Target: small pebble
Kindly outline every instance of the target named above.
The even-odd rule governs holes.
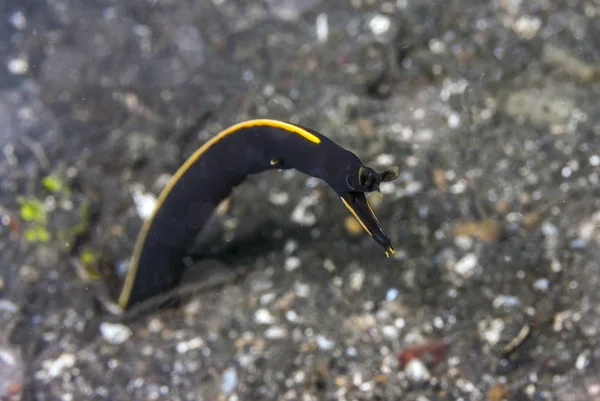
[[[351,381],[353,385],[358,387],[359,386],[363,383],[363,377],[361,372],[355,372],[352,374]]]
[[[460,119],[459,115],[455,113],[451,113],[448,117],[448,126],[451,128],[457,128],[460,124]]]
[[[556,313],[554,317],[553,328],[553,330],[556,332],[562,331],[565,327],[565,326],[571,319],[573,314],[570,310],[566,310]]]
[[[600,383],[591,383],[587,388],[588,394],[595,397],[600,396]]]
[[[11,301],[7,299],[0,299],[0,310],[2,310],[11,313],[17,313],[19,309],[19,308],[16,304]]]
[[[47,372],[49,377],[54,378],[58,376],[62,373],[65,368],[70,368],[74,366],[76,361],[75,355],[71,353],[62,353],[57,359],[53,360],[44,361],[43,364]]]
[[[256,323],[261,324],[271,324],[275,323],[276,319],[271,313],[271,312],[266,309],[259,309],[255,312],[254,317],[254,319]]]
[[[558,259],[552,257],[551,266],[550,265],[552,272],[557,273],[559,273],[562,269],[562,265]]]
[[[266,97],[270,97],[274,95],[275,93],[275,88],[273,85],[269,84],[267,84],[263,89],[263,95]]]
[[[154,333],[158,332],[164,328],[164,325],[160,319],[154,318],[149,321],[148,326],[148,330],[149,332]]]
[[[205,344],[204,340],[200,337],[196,337],[187,341],[181,342],[177,344],[176,349],[178,353],[183,354],[187,353],[190,350],[192,350],[200,348],[204,346]]]
[[[123,279],[125,278],[129,268],[129,261],[127,260],[120,260],[116,262],[115,267],[115,271],[119,278]]]
[[[549,288],[549,280],[544,278],[543,278],[535,281],[533,285],[534,289],[541,292],[547,292]]]
[[[414,358],[409,361],[405,367],[404,372],[409,380],[414,383],[421,383],[426,381],[430,379],[430,374],[426,366],[421,360]]]
[[[352,273],[350,277],[350,287],[352,291],[356,291],[357,292],[361,290],[364,283],[365,278],[365,274],[364,270],[360,269]]]
[[[132,334],[130,330],[127,326],[121,324],[117,324],[105,322],[102,322],[99,327],[101,334],[105,340],[112,344],[121,344],[125,342]]]
[[[503,307],[508,308],[512,308],[520,304],[520,300],[518,297],[512,296],[503,295],[499,295],[493,300],[492,304],[494,308],[501,308]]]
[[[559,235],[559,231],[557,227],[550,223],[546,222],[541,225],[541,230],[543,234],[547,237],[556,237]]]
[[[448,358],[448,365],[452,367],[456,367],[456,366],[460,365],[461,361],[460,357],[456,356],[453,356]]]
[[[306,372],[302,371],[298,371],[294,374],[293,381],[297,384],[304,383],[306,379]]]
[[[453,194],[459,194],[463,193],[466,189],[467,188],[467,184],[466,180],[462,179],[453,184],[450,188],[450,192]]]
[[[473,238],[470,237],[466,235],[459,235],[455,238],[454,242],[456,246],[465,251],[471,249],[473,245],[474,242]]]
[[[419,181],[414,181],[407,183],[407,184],[405,188],[405,193],[408,195],[414,195],[419,193],[422,192],[423,187],[423,183]]]
[[[335,346],[335,342],[327,338],[322,335],[318,335],[316,339],[318,347],[322,350],[325,351],[330,350]]]
[[[382,194],[386,195],[393,194],[396,192],[396,188],[394,183],[392,182],[383,182],[382,184],[381,182],[380,190]]]
[[[396,340],[399,336],[399,331],[397,327],[389,325],[385,325],[387,326],[383,326],[382,331],[383,336],[388,340]]]
[[[301,283],[295,283],[294,287],[294,291],[297,297],[306,298],[310,295],[310,286],[309,284]]]
[[[320,13],[316,19],[316,33],[318,41],[322,43],[326,42],[328,38],[329,34],[328,16],[324,13]]]
[[[584,240],[585,241],[589,241],[593,239],[598,223],[592,220],[590,221],[586,221],[582,223],[579,227],[578,232],[580,239]]]
[[[264,332],[264,334],[265,338],[273,340],[280,339],[287,337],[288,333],[286,328],[281,326],[273,326],[269,328]]]
[[[301,317],[293,310],[290,310],[286,312],[285,316],[288,321],[292,323],[301,323],[302,321]]]
[[[468,394],[473,393],[475,390],[475,385],[470,381],[460,378],[456,381],[456,384],[457,388]]]
[[[144,193],[138,189],[134,190],[132,195],[138,216],[144,221],[150,218],[153,213],[156,206],[157,200],[152,194],[148,193]]]
[[[584,352],[580,354],[579,354],[576,360],[576,361],[575,365],[576,369],[581,371],[585,369],[587,367],[588,363],[588,358],[586,353]]]
[[[300,258],[293,256],[289,256],[291,257],[286,258],[284,263],[284,267],[286,271],[290,272],[296,270],[301,265],[301,261]]]
[[[297,242],[293,240],[287,240],[284,246],[284,252],[287,254],[291,254],[297,250],[299,246]]]
[[[187,315],[192,315],[190,316],[196,315],[199,313],[202,306],[202,304],[200,300],[193,300],[191,301],[185,305],[184,309],[184,313]]]
[[[389,154],[381,154],[376,158],[375,163],[381,166],[389,166],[394,164],[395,162],[395,158],[393,155]]]
[[[375,384],[372,382],[370,381],[362,383],[358,388],[360,392],[368,392],[373,391]]]
[[[526,40],[533,39],[536,35],[541,26],[542,23],[540,19],[536,17],[526,16],[522,16],[517,20],[513,26],[513,29],[521,38]]]
[[[464,256],[453,266],[453,270],[458,274],[466,278],[470,277],[473,274],[478,262],[477,256],[473,253],[469,253]]]
[[[535,394],[536,387],[534,384],[530,384],[525,388],[525,392],[529,397],[533,398],[533,397]]]
[[[390,18],[384,15],[375,15],[369,22],[369,27],[373,33],[378,36],[385,35],[389,30],[391,26]]]
[[[235,367],[228,367],[223,373],[222,380],[221,389],[223,393],[231,393],[237,388],[238,384],[238,375],[237,371]]]
[[[25,29],[27,25],[27,21],[25,15],[20,11],[18,11],[13,13],[10,17],[10,21],[13,26],[17,29],[19,30],[23,30]]]
[[[270,293],[266,293],[260,296],[259,301],[261,305],[267,305],[274,301],[275,300],[277,296],[276,293],[272,292],[268,292]]]
[[[315,224],[317,220],[317,218],[314,213],[309,212],[308,208],[316,204],[318,199],[314,196],[308,196],[303,198],[302,198],[292,212],[291,220],[296,223],[306,226],[311,226]]]
[[[28,60],[25,58],[13,58],[8,61],[7,67],[9,71],[10,72],[15,75],[23,75],[27,73],[29,65],[28,64]]]
[[[501,337],[501,334],[504,329],[505,325],[503,319],[495,319],[490,322],[486,321],[480,321],[478,325],[479,336],[489,344],[493,346],[493,345],[497,344]]]
[[[462,94],[469,85],[469,81],[465,80],[466,79],[461,79],[454,81],[448,78],[444,80],[442,89],[440,93],[440,98],[444,101],[449,100],[452,95],[458,94]]]
[[[413,111],[413,115],[415,119],[420,120],[424,118],[426,113],[424,112],[426,111],[422,108],[418,108]]]
[[[435,38],[434,38],[429,41],[429,47],[430,51],[434,54],[440,54],[446,51],[446,43],[439,39]]]
[[[336,266],[335,265],[331,259],[325,259],[323,263],[323,268],[329,272],[331,273],[335,271],[336,270]]]
[[[399,294],[399,290],[395,288],[391,288],[387,291],[386,296],[386,301],[390,302],[393,301],[398,298]]]

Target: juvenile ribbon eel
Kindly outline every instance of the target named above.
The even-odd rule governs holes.
[[[391,167],[380,173],[371,168],[364,166],[357,156],[316,131],[286,122],[266,119],[257,119],[239,123],[224,130],[208,141],[190,156],[174,175],[160,194],[154,212],[144,223],[137,238],[129,263],[128,271],[118,299],[119,306],[124,310],[136,304],[174,288],[178,283],[184,271],[183,259],[196,234],[209,219],[216,208],[229,194],[251,174],[255,174],[271,169],[295,169],[303,173],[324,180],[340,197],[342,202],[359,222],[364,229],[384,250],[387,256],[395,255],[394,248],[368,204],[365,193],[378,191],[381,183],[397,179],[399,172],[397,167]]]

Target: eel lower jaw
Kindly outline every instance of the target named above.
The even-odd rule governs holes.
[[[357,220],[365,231],[383,248],[385,253],[388,258],[393,256],[397,257],[397,253],[393,247],[389,238],[381,226],[374,213],[368,204],[365,193],[359,192],[346,192],[339,195],[341,200],[346,207],[353,215]]]

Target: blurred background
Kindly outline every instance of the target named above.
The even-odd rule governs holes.
[[[444,2],[405,0],[128,0],[2,0],[0,12],[0,400],[600,400],[599,362],[600,294],[600,2],[596,0],[449,0]],[[112,266],[118,277],[150,204],[184,160],[208,139],[232,124],[254,118],[282,119],[318,130],[378,169],[400,165],[401,178],[368,199],[400,255],[388,260],[324,183],[291,170],[254,176],[237,188],[211,225],[212,236],[203,246],[203,270],[219,276],[243,269],[247,274],[220,287],[198,291],[175,308],[150,310],[130,321],[117,320],[100,305],[112,280],[99,266]]]

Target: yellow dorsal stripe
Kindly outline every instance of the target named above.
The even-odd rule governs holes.
[[[129,268],[118,302],[121,308],[124,309],[128,303],[136,276],[140,255],[149,230],[156,213],[162,206],[166,198],[172,189],[189,168],[208,150],[222,139],[227,136],[246,128],[261,126],[265,126],[277,128],[300,135],[307,140],[316,144],[321,142],[320,138],[306,130],[293,124],[271,119],[256,119],[238,123],[222,131],[209,140],[192,154],[186,161],[177,171],[163,190],[160,195],[152,215],[145,221],[138,236],[130,259]]]

